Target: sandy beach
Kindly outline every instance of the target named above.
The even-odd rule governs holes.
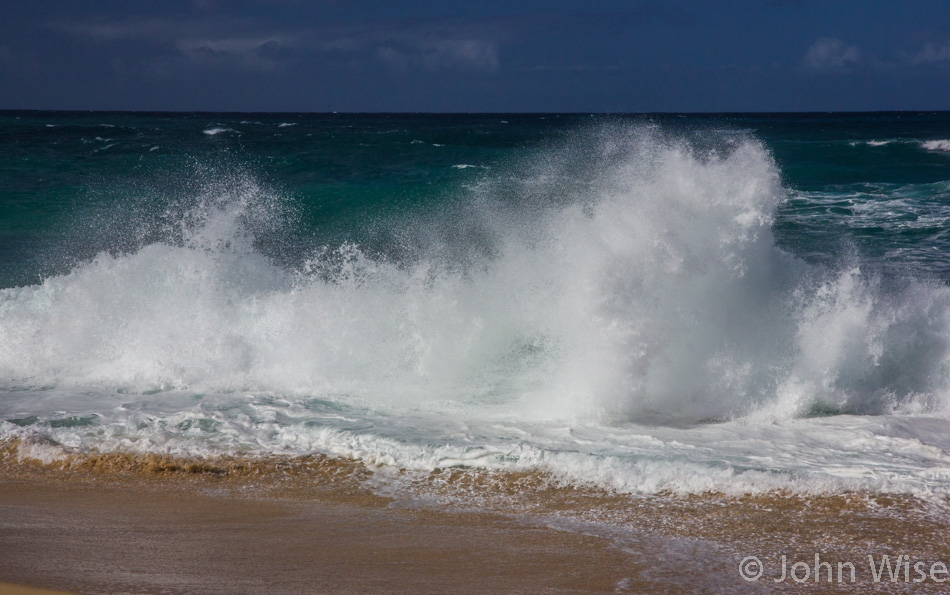
[[[77,482],[75,477],[33,477],[0,482],[0,581],[84,593],[347,593],[611,592],[637,575],[635,560],[603,539],[537,527],[527,527],[497,515],[457,514],[390,508],[383,499],[286,499],[264,498],[210,482],[196,490],[179,482],[149,482],[96,478]],[[1,593],[32,593],[4,584]]]
[[[37,588],[7,583],[0,583],[0,595],[50,595],[63,594],[67,592],[45,589]]]
[[[429,483],[428,494],[466,493],[473,506],[435,506],[434,500],[408,494],[385,496],[373,492],[370,472],[357,463],[319,457],[300,459],[188,461],[156,456],[84,456],[45,465],[31,459],[16,460],[13,446],[0,455],[0,578],[2,593],[28,593],[11,584],[81,593],[590,593],[863,592],[877,583],[867,556],[931,565],[950,561],[946,515],[913,499],[855,494],[827,497],[804,497],[776,494],[735,499],[718,496],[624,496],[549,486],[527,477],[490,478],[482,474],[459,471]],[[892,592],[938,592],[946,585],[928,576],[920,582],[913,572],[888,584]],[[814,579],[815,556],[831,567],[850,562],[855,566],[854,580]],[[760,562],[757,580],[743,580],[739,564],[753,556]],[[807,561],[808,581],[796,581],[787,572],[795,562],[801,579]],[[507,493],[506,507],[485,498]]]

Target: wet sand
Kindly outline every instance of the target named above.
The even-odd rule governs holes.
[[[183,460],[153,455],[79,455],[48,464],[19,459],[15,444],[0,450],[0,582],[82,593],[685,593],[759,592],[862,593],[874,588],[866,557],[906,555],[912,561],[950,563],[946,507],[926,505],[912,498],[877,495],[800,496],[780,494],[735,498],[712,494],[697,496],[626,496],[557,485],[538,474],[494,474],[470,470],[446,470],[426,476],[416,497],[410,489],[388,498],[373,491],[373,473],[356,462],[320,457],[256,459]],[[856,566],[855,582],[782,580],[781,558],[813,566],[815,553],[831,565],[852,561]],[[945,592],[949,583],[897,581],[886,585],[889,592]],[[744,581],[739,574],[739,562],[751,555],[761,559],[763,573],[758,581]],[[451,503],[467,502],[466,511],[456,511]],[[0,595],[13,589],[0,583]]]
[[[602,539],[523,525],[495,515],[456,514],[389,508],[382,503],[357,505],[331,501],[259,499],[226,491],[202,494],[167,485],[133,487],[120,483],[35,480],[0,482],[0,581],[84,593],[461,593],[613,592],[637,573],[631,556]]]
[[[0,595],[66,595],[66,592],[24,586],[0,582]]]

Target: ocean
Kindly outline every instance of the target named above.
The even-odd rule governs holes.
[[[270,461],[317,455],[366,468],[360,482],[383,494],[408,494],[439,506],[475,506],[504,497],[528,499],[543,484],[617,495],[896,495],[944,506],[950,489],[950,113],[630,115],[542,114],[411,115],[14,112],[0,112],[0,441],[16,445],[18,460],[61,461],[104,455]],[[446,477],[471,478],[449,490]]]

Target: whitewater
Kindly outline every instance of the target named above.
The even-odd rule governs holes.
[[[386,470],[418,475],[449,468],[540,472],[566,485],[590,486],[618,493],[835,494],[850,491],[912,495],[939,502],[950,493],[950,289],[933,275],[894,275],[857,249],[844,249],[817,262],[779,245],[774,234],[779,209],[793,200],[827,200],[789,187],[771,149],[753,134],[732,131],[685,135],[656,124],[584,127],[532,151],[527,158],[465,166],[465,179],[439,207],[411,213],[386,230],[389,249],[348,241],[315,247],[290,259],[277,257],[264,240],[288,235],[297,215],[285,190],[242,167],[205,169],[188,196],[135,229],[135,240],[102,251],[36,283],[0,289],[0,439],[18,440],[20,458],[54,461],[75,453],[159,453],[186,457],[324,454],[362,461],[393,483],[401,480]],[[223,125],[194,132],[211,143],[228,136]],[[283,131],[306,130],[281,121]]]

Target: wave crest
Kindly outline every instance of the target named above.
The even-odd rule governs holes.
[[[899,409],[941,410],[947,405],[950,291],[913,280],[896,288],[862,274],[859,262],[846,262],[837,272],[810,266],[776,247],[770,226],[786,194],[770,152],[752,138],[672,139],[653,127],[580,132],[568,148],[552,148],[531,163],[485,174],[462,195],[460,214],[445,213],[417,223],[411,258],[400,260],[371,255],[352,244],[316,252],[299,269],[280,266],[254,248],[254,223],[277,202],[269,193],[215,180],[173,235],[124,254],[103,253],[65,275],[50,277],[38,286],[0,290],[0,375],[21,386],[91,387],[138,392],[175,388],[198,392],[256,391],[389,408],[450,410],[468,416],[501,414],[524,418],[627,420],[678,423],[741,417],[775,419],[827,412],[884,412]]]

